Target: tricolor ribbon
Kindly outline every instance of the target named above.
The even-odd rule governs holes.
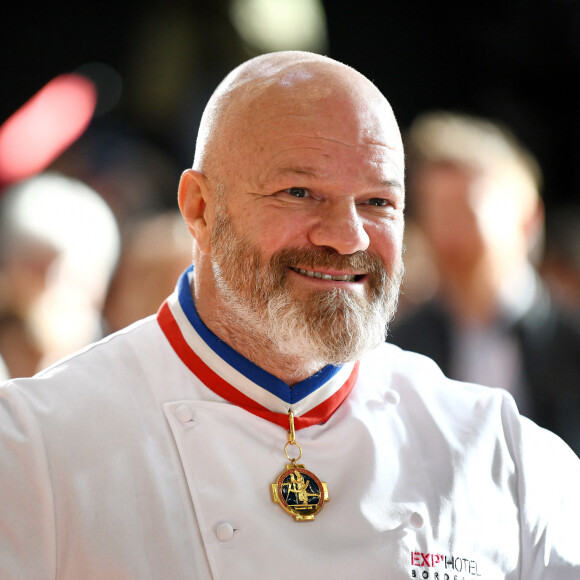
[[[262,418],[288,429],[288,410],[294,411],[296,430],[322,423],[328,420],[346,398],[355,384],[358,374],[359,362],[338,366],[329,365],[304,381],[290,386],[246,359],[212,333],[203,323],[196,312],[189,284],[192,268],[188,268],[180,278],[175,292],[161,306],[157,315],[158,323],[175,352],[186,366],[205,386],[224,399]]]

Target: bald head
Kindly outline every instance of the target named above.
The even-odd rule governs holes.
[[[266,54],[249,60],[232,71],[220,84],[209,101],[202,117],[197,139],[194,169],[210,175],[221,174],[228,169],[223,164],[233,160],[241,150],[248,154],[249,135],[255,135],[257,128],[284,117],[295,119],[317,112],[332,116],[337,104],[356,113],[356,131],[361,142],[374,142],[378,139],[394,150],[400,151],[402,160],[402,148],[399,130],[391,108],[385,98],[371,81],[352,68],[327,57],[312,53],[293,51]],[[331,120],[337,125],[348,121],[341,112]]]

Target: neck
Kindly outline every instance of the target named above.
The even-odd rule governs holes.
[[[306,360],[281,352],[276,342],[272,340],[257,328],[248,323],[235,318],[235,314],[230,313],[232,318],[228,322],[227,315],[218,320],[214,319],[209,325],[201,313],[200,316],[208,328],[222,340],[246,358],[264,370],[275,376],[289,385],[295,384],[309,377],[325,366],[324,363],[318,363],[312,360]]]
[[[489,270],[484,269],[476,269],[468,274],[457,275],[453,272],[443,273],[441,277],[441,293],[448,308],[458,322],[478,324],[484,325],[493,321],[497,315],[499,306],[499,298],[500,282],[490,275]]]

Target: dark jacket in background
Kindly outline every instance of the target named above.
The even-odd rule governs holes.
[[[560,436],[580,455],[580,321],[571,314],[559,309],[544,290],[539,294],[532,307],[510,330],[517,339],[522,357],[523,379],[530,402],[529,418]],[[393,322],[388,341],[405,349],[421,353],[435,360],[446,375],[450,376],[450,369],[453,327],[450,316],[439,302],[431,301]]]

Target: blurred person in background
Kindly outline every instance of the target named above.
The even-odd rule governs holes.
[[[155,313],[163,301],[173,290],[175,281],[192,260],[191,237],[178,210],[168,210],[150,213],[128,221],[123,229],[123,239],[121,256],[111,282],[103,310],[103,315],[107,332],[117,331],[142,318]]]
[[[6,188],[0,199],[0,321],[0,343],[1,353],[12,376],[29,376],[60,358],[103,336],[101,311],[110,280],[117,262],[120,248],[120,233],[115,219],[110,209],[97,192],[82,182],[55,172],[46,172]]]
[[[0,356],[0,382],[4,381],[10,378],[10,374],[2,356]]]
[[[568,203],[548,213],[546,223],[546,239],[545,248],[540,267],[540,271],[554,298],[574,316],[580,316],[580,204]]]
[[[32,325],[26,316],[17,312],[5,304],[0,313],[0,354],[4,362],[3,370],[7,378],[32,376],[40,369],[43,357],[40,342],[32,329]]]
[[[410,219],[419,230],[431,255],[436,275],[436,284],[430,276],[424,285],[436,288],[433,297],[414,308],[407,308],[393,324],[390,342],[433,358],[450,378],[507,389],[514,397],[522,413],[563,437],[580,454],[580,328],[550,296],[535,267],[542,248],[544,213],[540,192],[541,175],[537,162],[506,128],[489,120],[445,111],[434,111],[419,116],[409,129],[406,139],[408,162],[408,199]],[[421,278],[416,273],[410,283],[421,284]]]

